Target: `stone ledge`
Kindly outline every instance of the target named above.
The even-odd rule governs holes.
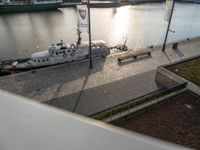
[[[157,68],[156,76],[155,78],[156,82],[157,82],[167,88],[171,88],[178,85],[178,84],[187,83],[187,84],[186,88],[200,96],[200,87],[197,85],[188,80],[187,80],[184,78],[172,72],[165,68],[165,67],[169,67],[170,66],[179,64],[187,61],[190,60],[200,57],[200,55],[196,56],[184,59],[180,61],[177,61],[177,62],[166,65],[160,66]]]
[[[185,83],[187,81],[185,81],[177,75],[172,72],[161,66],[162,67],[158,67],[157,70],[155,79],[156,81],[157,82],[167,88],[171,88],[177,86],[177,85]]]

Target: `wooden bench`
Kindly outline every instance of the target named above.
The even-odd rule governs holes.
[[[151,55],[151,51],[147,50],[148,51],[141,51],[131,54],[126,55],[121,57],[118,57],[118,61],[121,62],[128,59],[137,59],[138,56],[150,56]]]

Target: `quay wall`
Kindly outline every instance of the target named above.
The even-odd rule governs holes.
[[[105,1],[101,2],[97,1],[98,2],[92,1],[94,2],[90,3],[90,7],[95,8],[105,8],[116,7],[120,7],[126,5],[134,5],[148,3],[161,3],[166,1],[164,0],[121,0],[119,1]],[[76,7],[77,4],[82,4],[79,2],[72,2],[74,3],[70,2],[70,4],[68,1],[64,1],[64,3],[63,4],[59,6],[59,8],[72,7]],[[176,2],[195,3],[200,4],[200,0],[176,0]]]
[[[145,3],[153,3],[164,2],[164,0],[132,0],[134,1],[124,0],[125,1],[122,0],[121,2],[115,1],[98,2],[94,2],[90,3],[90,7],[93,8],[105,8],[116,7],[120,7],[126,5],[133,5]],[[82,3],[69,3],[64,1],[64,3],[59,6],[59,8],[72,7],[77,7],[75,6]]]

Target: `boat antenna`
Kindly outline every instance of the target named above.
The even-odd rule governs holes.
[[[125,41],[122,47],[122,49],[126,51],[127,50],[128,50],[126,45],[128,38],[127,36],[125,40]]]
[[[124,45],[125,47],[128,39],[128,38],[127,36],[124,43]]]

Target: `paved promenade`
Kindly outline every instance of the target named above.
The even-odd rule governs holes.
[[[65,64],[38,70],[34,72],[30,71],[25,73],[18,74],[0,78],[0,88],[29,98],[30,98],[40,102],[46,102],[52,100],[53,104],[61,106],[61,105],[54,101],[57,99],[63,106],[63,97],[65,100],[65,106],[68,110],[75,111],[82,114],[88,115],[109,106],[118,104],[134,98],[133,95],[138,96],[151,92],[160,88],[154,81],[155,71],[154,71],[158,66],[173,62],[181,59],[200,54],[200,40],[199,38],[179,44],[178,50],[173,50],[168,47],[165,53],[161,51],[159,47],[153,49],[152,56],[150,57],[135,61],[131,61],[124,63],[118,64],[117,58],[124,53],[112,55],[104,59],[95,60],[93,63],[93,69],[88,69],[88,62],[82,62],[70,64]],[[110,93],[106,91],[114,91],[110,94],[114,94],[113,98],[108,99],[104,96]],[[93,94],[93,90],[100,91],[97,95]],[[68,98],[73,95],[76,95],[76,98]],[[98,99],[103,103],[96,104]],[[83,98],[85,94],[82,93],[86,92],[87,97]],[[129,83],[124,87],[123,87],[125,83]],[[89,97],[90,101],[85,101]],[[77,100],[82,103],[77,104]],[[127,93],[133,93],[131,96]],[[103,95],[101,91],[105,91]],[[84,103],[89,103],[87,104],[81,105]],[[118,86],[114,86],[115,83]],[[101,89],[105,89],[107,90],[99,90]],[[93,102],[92,99],[96,99]],[[104,102],[106,98],[107,102]],[[108,101],[111,103],[108,105]],[[82,97],[83,101],[81,101]]]
[[[160,89],[164,87],[157,84],[154,79],[155,77],[156,70],[154,70],[147,73],[145,73],[133,76],[106,84],[92,88],[84,90],[80,92],[75,93],[61,97],[59,97],[55,99],[48,102],[47,103],[57,107],[65,109],[74,112],[87,116],[88,116],[101,111],[109,108],[116,105],[126,102],[143,95]]]

